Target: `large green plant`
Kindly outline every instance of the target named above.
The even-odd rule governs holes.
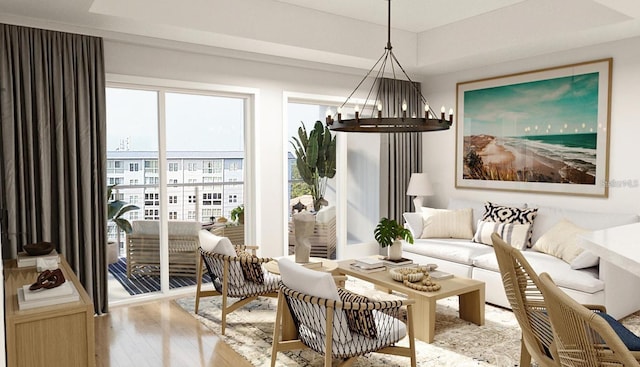
[[[296,156],[296,164],[300,175],[303,180],[310,188],[314,203],[314,208],[317,212],[326,201],[324,198],[326,187],[327,179],[335,177],[336,169],[336,137],[331,135],[329,128],[325,127],[321,121],[316,121],[313,129],[308,135],[304,123],[298,130],[298,137],[292,137],[291,143],[294,149]]]
[[[403,239],[409,243],[413,244],[414,240],[412,234],[410,230],[404,227],[394,220],[383,217],[380,221],[376,227],[374,231],[374,237],[381,247],[391,246],[396,239]]]
[[[107,216],[107,220],[115,223],[118,228],[126,233],[131,233],[132,229],[131,223],[127,219],[123,217],[127,212],[140,209],[137,205],[129,204],[121,200],[111,200],[112,192],[116,185],[108,186],[107,195],[107,205],[108,211]]]

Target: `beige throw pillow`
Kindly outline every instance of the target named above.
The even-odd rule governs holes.
[[[578,235],[590,231],[576,225],[569,220],[563,219],[550,229],[538,239],[532,248],[535,250],[554,256],[563,260],[569,264],[579,255],[584,251],[578,244]]]
[[[420,238],[451,238],[470,239],[473,237],[472,218],[472,209],[468,208],[455,210],[438,209],[422,207],[423,221],[423,230]]]

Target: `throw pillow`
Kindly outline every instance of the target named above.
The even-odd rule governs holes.
[[[564,218],[550,229],[537,240],[533,247],[534,250],[549,254],[570,263],[580,255],[584,250],[577,245],[579,234],[588,232],[588,230],[578,226]]]
[[[372,310],[364,309],[357,310],[345,310],[348,327],[352,332],[357,333],[370,338],[377,338],[377,330],[374,317],[373,316]],[[369,302],[368,298],[364,296],[351,292],[343,288],[338,288],[338,293],[342,302],[354,303]]]
[[[403,213],[403,217],[405,221],[405,227],[409,229],[412,233],[414,239],[420,238],[423,230],[423,217],[422,213],[410,212]]]
[[[528,224],[531,225],[527,239],[527,246],[531,246],[531,237],[533,229],[534,220],[537,214],[538,208],[521,208],[509,206],[496,205],[490,202],[485,202],[485,212],[481,220],[493,222],[504,223]]]
[[[470,239],[473,237],[472,218],[472,209],[468,208],[456,210],[437,209],[422,207],[423,219],[423,229],[420,238],[451,238]]]
[[[513,247],[522,250],[526,248],[531,225],[527,224],[503,223],[491,222],[479,220],[477,224],[477,230],[473,238],[473,242],[481,243],[494,246],[490,236],[494,233],[498,233],[505,242],[510,244]]]
[[[570,264],[571,269],[575,269],[574,270],[587,268],[595,266],[599,264],[599,256],[598,256],[587,250],[585,250],[577,256]]]
[[[236,248],[237,256],[241,259],[240,263],[245,280],[251,281],[258,284],[264,284],[264,275],[261,264],[257,263],[251,262],[251,259],[258,258],[254,255],[249,253],[242,249]]]

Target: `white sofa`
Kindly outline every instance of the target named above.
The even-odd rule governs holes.
[[[640,278],[604,260],[599,260],[599,265],[581,269],[572,269],[571,265],[559,258],[528,248],[522,252],[537,273],[547,272],[564,291],[580,303],[605,305],[608,313],[619,319],[640,309],[640,294],[637,290]],[[491,246],[475,242],[470,239],[438,238],[420,239],[422,231],[422,213],[404,213],[405,224],[412,232],[415,239],[414,244],[403,244],[403,256],[421,264],[432,263],[438,264],[439,269],[453,274],[483,281],[486,285],[485,292],[486,302],[504,307],[510,307],[505,294],[496,258]],[[637,222],[640,220],[637,214],[599,213],[580,211],[529,204],[514,204],[519,207],[539,208],[533,224],[531,243],[535,244],[538,239],[562,219],[566,219],[578,226],[590,230],[595,230]],[[472,208],[473,221],[472,226],[475,234],[478,221],[484,213],[484,202],[456,199],[451,199],[447,209],[453,210]]]

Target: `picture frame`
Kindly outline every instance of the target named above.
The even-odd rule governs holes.
[[[561,66],[459,83],[456,87],[457,120],[456,127],[456,157],[455,184],[456,188],[484,189],[608,197],[608,170],[612,58]]]

